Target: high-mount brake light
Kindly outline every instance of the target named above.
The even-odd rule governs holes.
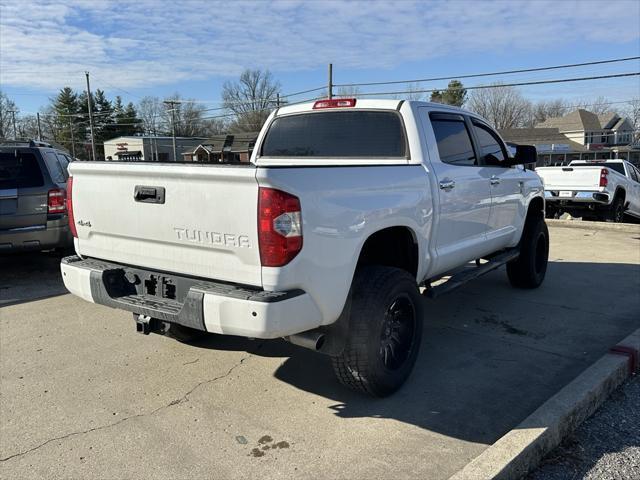
[[[606,187],[608,184],[608,178],[609,170],[606,168],[602,168],[601,171],[599,185],[601,187]]]
[[[67,209],[65,200],[66,194],[64,189],[57,188],[48,191],[48,214],[55,214],[66,213]]]
[[[334,99],[320,100],[315,102],[313,108],[314,109],[340,108],[345,107],[354,107],[356,104],[356,98],[345,99],[341,98],[339,99]]]
[[[69,227],[73,237],[78,238],[74,217],[72,196],[73,186],[73,178],[74,177],[70,176],[67,181],[66,197],[66,201],[68,212],[68,219]]]
[[[302,222],[300,200],[295,196],[276,189],[260,187],[258,205],[258,231],[260,258],[262,266],[271,267],[278,267],[286,265],[299,253],[302,247]]]

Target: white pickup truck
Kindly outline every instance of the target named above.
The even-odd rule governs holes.
[[[640,219],[640,171],[630,163],[624,160],[598,160],[594,161],[573,161],[568,166],[556,167],[544,167],[536,169],[545,184],[546,211],[547,217],[552,218],[566,212],[575,217],[581,217],[587,220],[605,220],[615,222],[623,222],[626,214]]]
[[[535,161],[535,147],[521,146],[512,158],[498,134],[479,116],[453,107],[419,101],[334,99],[280,108],[272,113],[259,135],[250,163],[242,165],[76,162],[70,166],[67,200],[77,256],[64,258],[60,266],[67,289],[85,300],[133,312],[138,331],[162,333],[186,339],[203,332],[268,339],[280,337],[331,356],[337,377],[343,384],[376,397],[397,391],[412,370],[421,342],[425,296],[434,297],[505,263],[511,284],[521,288],[538,288],[545,276],[548,254],[548,231],[545,224],[543,187],[539,176],[522,166]]]

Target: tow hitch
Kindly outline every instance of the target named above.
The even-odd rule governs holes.
[[[136,331],[141,334],[148,335],[154,332],[160,333],[164,333],[164,326],[163,322],[157,319],[145,315],[139,314],[140,315],[133,314],[134,319],[136,323]]]

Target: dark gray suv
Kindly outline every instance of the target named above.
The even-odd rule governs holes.
[[[73,245],[73,239],[68,226],[66,202],[66,184],[68,177],[67,165],[72,159],[69,154],[46,143],[29,141],[8,141],[0,142],[0,253],[4,253],[30,250],[67,249]]]

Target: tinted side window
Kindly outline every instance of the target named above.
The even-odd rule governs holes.
[[[271,125],[263,143],[261,155],[265,156],[282,157],[331,157],[354,158],[406,158],[406,145],[403,125],[397,113],[390,111],[342,111],[293,115],[276,118]]]
[[[10,189],[19,188],[38,187],[44,185],[44,181],[37,158],[32,153],[18,153],[17,158],[13,152],[2,152],[0,155],[0,189]]]
[[[66,182],[68,178],[68,169],[69,159],[66,155],[59,153],[57,153],[59,164],[63,172],[63,176],[64,176]]]
[[[440,120],[432,119],[432,124],[441,161],[447,163],[456,165],[467,166],[477,165],[477,161],[472,144],[470,136],[464,121],[460,120]]]
[[[636,169],[633,167],[629,167],[629,171],[631,176],[631,179],[636,182],[640,182],[640,179],[638,178]]]
[[[473,125],[474,131],[480,145],[480,153],[483,163],[490,165],[494,165],[499,166],[501,162],[505,160],[505,154],[500,142],[493,132],[492,132],[487,128],[482,125],[474,123]]]
[[[46,165],[51,177],[52,181],[56,183],[65,183],[66,181],[65,172],[61,166],[57,156],[54,152],[44,152],[43,155]]]

